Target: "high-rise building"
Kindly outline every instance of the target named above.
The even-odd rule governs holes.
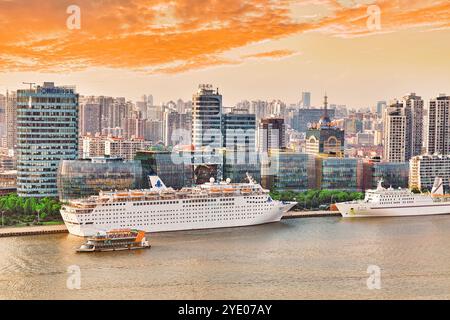
[[[17,127],[17,97],[16,92],[10,92],[8,91],[6,95],[6,147],[13,150],[17,143],[17,131],[16,133]]]
[[[192,143],[196,151],[197,150],[202,150],[208,147],[208,149],[212,152],[222,147],[222,97],[217,90],[213,89],[212,85],[200,85],[197,93],[193,95],[192,106]]]
[[[94,135],[102,132],[101,123],[101,105],[97,103],[88,103],[80,106],[80,131],[81,135],[91,134]]]
[[[311,106],[311,93],[309,92],[302,92],[302,97],[301,106],[304,108],[310,108]]]
[[[400,101],[396,101],[389,106],[385,108],[384,118],[385,160],[392,162],[402,162],[409,161],[414,156],[422,154],[423,140],[423,109],[424,103],[422,98],[413,93],[405,97]]]
[[[163,122],[160,120],[147,119],[146,123],[145,124],[144,135],[144,139],[148,141],[152,141],[155,144],[161,142],[163,138]]]
[[[254,114],[250,114],[243,110],[236,109],[231,113],[225,114],[223,118],[223,136],[224,148],[229,152],[238,152],[255,153],[256,149],[256,143],[255,139],[256,135],[256,118]]]
[[[261,120],[258,130],[258,151],[261,153],[266,153],[273,149],[285,149],[287,144],[286,143],[286,126],[283,118],[267,118]]]
[[[124,130],[124,136],[127,138],[142,138],[144,137],[144,133],[145,125],[146,120],[142,118],[140,113],[138,112],[133,112],[131,115],[122,119],[122,124],[121,126]]]
[[[247,172],[253,176],[258,181],[260,177],[260,164],[256,152],[256,118],[255,114],[249,114],[246,109],[234,109],[234,111],[223,116],[224,168],[224,179],[229,178],[234,182],[245,182]]]
[[[383,111],[387,104],[387,102],[385,101],[378,101],[377,104],[376,111],[378,115],[379,116],[381,117],[383,115]]]
[[[175,111],[169,110],[164,111],[163,128],[163,141],[166,146],[172,146],[176,145],[180,143],[185,145],[190,143],[190,137],[188,137],[186,133],[190,133],[192,120],[191,115],[186,113],[179,113]]]
[[[57,197],[57,171],[60,160],[76,160],[78,149],[78,95],[73,87],[54,86],[52,82],[45,82],[42,87],[38,85],[35,89],[17,90],[17,187],[18,195],[24,197]]]
[[[404,97],[402,101],[407,113],[406,124],[406,142],[405,140],[406,148],[406,155],[405,156],[407,162],[411,157],[422,154],[423,142],[423,135],[424,107],[424,102],[422,98],[413,93],[409,95]]]
[[[406,138],[407,114],[403,104],[397,101],[385,108],[384,115],[384,159],[389,162],[403,162],[407,161],[406,156]]]
[[[427,148],[428,154],[439,154],[446,155],[450,154],[450,96],[446,96],[445,94],[441,94],[440,96],[434,99],[430,100],[428,114],[428,144]]]
[[[2,94],[0,94],[0,137],[5,137],[6,139],[6,96]],[[4,143],[0,144],[1,147],[6,147],[6,140],[5,138]]]

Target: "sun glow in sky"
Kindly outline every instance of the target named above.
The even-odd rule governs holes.
[[[76,85],[81,94],[123,96],[135,100],[143,94],[153,94],[157,103],[179,98],[190,99],[199,83],[210,83],[220,88],[226,105],[231,105],[243,99],[280,99],[288,103],[299,102],[302,91],[312,91],[314,104],[320,104],[325,90],[330,97],[330,102],[355,107],[374,105],[377,100],[389,100],[413,91],[427,99],[450,90],[450,1],[446,0],[346,0],[118,0],[0,0],[0,92],[23,87],[22,81],[36,82],[53,81],[59,84]],[[66,10],[71,4],[80,7],[81,29],[69,29],[66,22],[70,15]],[[380,28],[368,28],[368,8],[375,4],[380,10]]]

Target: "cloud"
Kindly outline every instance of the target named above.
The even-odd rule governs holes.
[[[68,72],[94,67],[125,68],[150,73],[175,73],[213,66],[242,63],[241,59],[233,60],[225,57],[226,52],[257,42],[278,39],[303,32],[314,31],[343,37],[366,36],[372,34],[367,28],[367,6],[374,3],[381,8],[382,32],[394,32],[405,28],[424,27],[430,30],[448,28],[450,19],[450,5],[448,1],[415,0],[363,1],[312,0],[297,1],[302,6],[315,6],[319,12],[325,7],[331,14],[313,16],[309,22],[298,22],[292,14],[291,7],[296,1],[252,0],[108,0],[0,0],[0,71]],[[81,8],[81,30],[70,30],[66,28],[67,7],[75,3]],[[283,48],[271,51],[258,53],[242,58],[279,58],[296,53]]]
[[[245,55],[244,54],[243,58],[257,58],[255,59],[263,58],[276,59],[283,58],[294,55],[296,52],[292,50],[271,50],[273,51],[262,52],[253,54]]]

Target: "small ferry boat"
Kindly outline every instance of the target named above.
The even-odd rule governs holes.
[[[111,251],[130,250],[150,248],[151,246],[147,240],[145,231],[134,230],[130,229],[120,229],[118,230],[113,230],[106,232],[100,232],[96,235],[92,237],[88,238],[87,242],[80,247],[76,252],[92,252]]]

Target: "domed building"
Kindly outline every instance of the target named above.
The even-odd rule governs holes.
[[[336,126],[329,117],[328,112],[328,98],[325,94],[324,105],[324,113],[318,122],[311,125],[306,134],[306,153],[334,155],[341,158],[344,154],[344,148],[345,138],[344,131]]]

